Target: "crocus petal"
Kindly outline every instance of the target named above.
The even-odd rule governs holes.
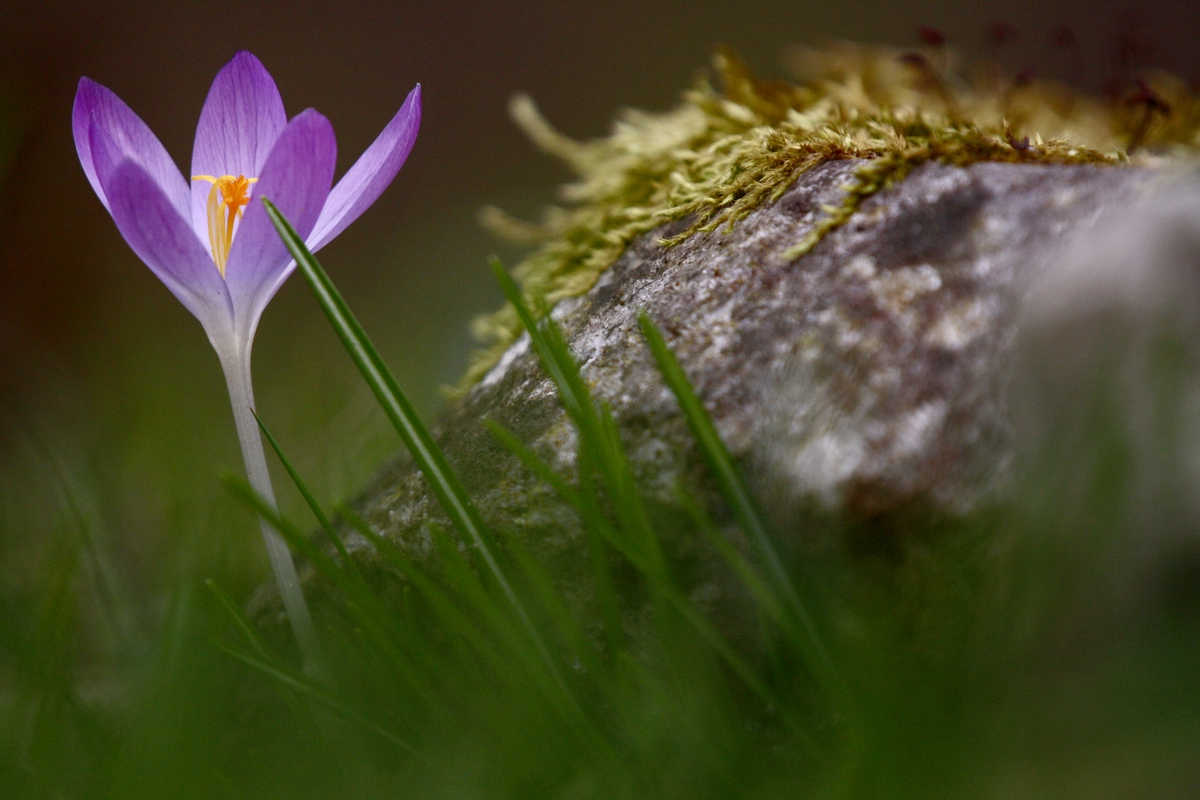
[[[79,83],[73,109],[73,130],[75,143],[82,166],[89,181],[105,207],[111,211],[111,203],[96,172],[90,132],[93,126],[103,131],[113,151],[109,158],[114,163],[127,158],[140,165],[159,187],[174,207],[186,218],[190,217],[189,206],[189,188],[180,171],[152,131],[127,105],[110,90],[84,76]]]
[[[258,59],[247,51],[240,51],[216,76],[203,107],[195,136],[191,176],[207,175],[219,178],[224,175],[258,177],[268,156],[288,122],[282,101],[274,81]],[[203,242],[208,240],[206,203],[212,185],[204,181],[193,181],[191,189],[191,218],[193,227]]]
[[[307,236],[311,231],[329,194],[336,162],[336,142],[332,126],[326,118],[314,110],[308,109],[294,118],[280,136],[262,168],[259,180],[252,188],[253,197],[236,232],[226,267],[226,279],[234,304],[239,332],[251,337],[262,310],[294,266],[291,257],[257,198],[269,198],[289,220],[301,236]]]
[[[375,202],[401,169],[416,139],[421,119],[421,89],[419,83],[410,93],[400,109],[382,132],[332,190],[313,231],[306,241],[311,251],[316,251],[334,238]]]
[[[138,163],[130,159],[124,159],[112,167],[102,164],[100,175],[103,189],[110,202],[110,212],[122,236],[138,256],[202,324],[215,346],[228,345],[233,329],[233,311],[228,292],[206,249],[196,237],[188,221],[167,197],[157,179]]]

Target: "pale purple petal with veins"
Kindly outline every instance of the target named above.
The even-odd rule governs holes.
[[[421,88],[419,83],[409,94],[401,108],[377,138],[332,190],[313,232],[307,239],[308,247],[314,252],[334,238],[375,202],[394,178],[406,160],[416,139],[421,119]]]
[[[241,51],[216,75],[202,110],[195,137],[190,177],[197,175],[258,177],[275,142],[288,124],[284,106],[275,83],[260,61],[249,52]],[[212,185],[205,181],[193,181],[191,188],[191,222],[202,241],[208,242],[206,202]]]
[[[189,223],[166,196],[156,178],[134,161],[125,159],[114,166],[101,165],[99,176],[110,205],[110,212],[122,236],[138,256],[202,324],[213,343],[228,342],[232,333],[232,306],[226,286],[205,247],[197,239]]]
[[[91,145],[90,131],[94,125],[104,131],[114,153],[109,159],[115,162],[127,158],[141,165],[160,187],[173,206],[186,218],[190,218],[189,188],[178,168],[157,138],[142,120],[110,90],[85,77],[80,80],[75,98],[72,117],[74,140],[81,163],[90,183],[106,208],[111,210],[110,201],[96,173]]]
[[[291,270],[292,259],[257,198],[268,197],[284,214],[303,237],[311,232],[329,195],[336,162],[336,143],[333,128],[327,119],[310,108],[294,118],[280,136],[262,168],[259,182],[253,185],[251,201],[237,230],[226,267],[226,279],[234,304],[238,330],[251,336],[262,310]]]

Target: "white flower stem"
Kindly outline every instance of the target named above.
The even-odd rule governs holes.
[[[231,353],[219,354],[226,379],[248,480],[254,491],[273,509],[277,507],[258,424],[253,412],[254,404],[249,347]],[[264,519],[260,517],[260,525],[278,588],[302,657],[305,672],[311,677],[323,679],[326,672],[312,620],[287,543],[279,533]]]

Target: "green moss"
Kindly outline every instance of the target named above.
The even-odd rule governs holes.
[[[797,49],[791,59],[797,82],[760,81],[731,53],[721,50],[713,60],[720,90],[704,80],[685,94],[681,106],[659,115],[626,109],[608,137],[581,144],[554,131],[527,97],[515,97],[511,109],[515,120],[541,149],[570,165],[579,180],[562,188],[563,205],[550,208],[538,225],[519,221],[492,207],[481,212],[482,224],[506,239],[536,246],[513,272],[533,304],[546,309],[563,299],[584,294],[635,239],[673,220],[690,219],[687,230],[660,243],[669,247],[695,234],[734,223],[765,202],[776,200],[806,171],[834,159],[864,159],[845,200],[785,255],[796,259],[816,245],[825,234],[847,221],[866,198],[902,179],[916,167],[930,161],[962,165],[984,162],[1128,164],[1127,150],[1200,147],[1200,105],[1182,83],[1166,75],[1149,76],[1138,91],[1152,93],[1154,104],[1130,95],[1115,104],[1079,96],[1053,83],[1006,80],[994,69],[979,70],[969,81],[946,66],[952,56],[943,50],[911,55],[881,48],[843,44],[820,50]],[[476,321],[475,334],[487,345],[473,359],[461,388],[467,388],[488,371],[521,330],[510,306]]]

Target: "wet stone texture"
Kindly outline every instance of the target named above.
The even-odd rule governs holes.
[[[681,484],[707,503],[719,522],[726,519],[696,447],[639,333],[636,316],[643,309],[655,320],[681,361],[786,549],[829,547],[831,532],[851,527],[884,537],[908,518],[958,518],[1004,494],[1013,447],[1005,390],[1020,313],[1034,277],[1107,214],[1132,206],[1162,180],[1155,170],[1125,167],[980,164],[966,168],[927,164],[897,186],[870,198],[852,220],[793,263],[781,257],[824,215],[823,205],[839,205],[858,162],[834,162],[807,173],[776,203],[761,208],[728,230],[699,235],[671,249],[656,245],[658,235],[679,230],[675,225],[637,241],[585,296],[561,303],[554,311],[597,398],[608,402],[678,568],[696,601],[710,613],[738,615],[724,571],[684,527],[675,489]],[[554,570],[569,597],[586,605],[590,570],[577,519],[479,424],[486,416],[509,428],[559,471],[571,475],[576,437],[524,336],[489,374],[441,418],[435,433],[485,518],[506,536],[517,536]],[[450,526],[406,454],[382,472],[357,505],[370,524],[420,560],[434,558],[429,521]]]

